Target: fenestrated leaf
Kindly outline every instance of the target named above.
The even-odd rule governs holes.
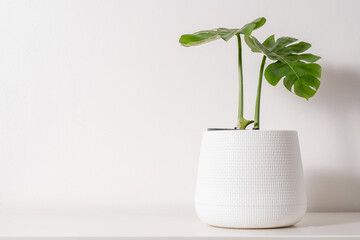
[[[186,47],[199,45],[216,40],[221,38],[225,41],[227,41],[233,37],[233,36],[238,34],[242,34],[246,36],[251,34],[255,29],[259,28],[265,24],[266,20],[266,19],[262,17],[257,19],[256,19],[250,23],[246,24],[242,28],[238,29],[218,28],[217,29],[207,30],[196,32],[192,34],[185,34],[180,37],[179,41],[182,45]]]
[[[305,54],[297,54],[303,52],[310,48],[311,44],[304,42],[295,43],[298,39],[287,37],[281,37],[274,42],[273,36],[271,36],[262,44],[254,37],[250,35],[250,39],[257,49],[258,49],[270,59],[277,61],[267,66],[264,75],[266,79],[271,85],[276,86],[280,80],[284,78],[284,86],[290,91],[294,90],[295,94],[301,97],[308,99],[314,95],[320,86],[321,69],[320,65],[313,63],[320,59],[320,57],[307,53]]]
[[[311,97],[315,95],[316,92],[317,91],[312,88],[309,87],[308,84],[302,81],[296,81],[294,84],[294,90],[295,94],[299,96],[307,99],[307,100]]]
[[[292,87],[294,84],[294,75],[289,75],[285,77],[283,81],[284,86],[291,92],[292,92]]]
[[[290,54],[286,56],[286,59],[290,61],[295,61],[300,60],[298,61],[302,60],[308,62],[315,62],[322,58],[321,57],[311,54]]]
[[[308,74],[313,76],[317,78],[320,78],[321,76],[321,66],[315,63],[306,63],[298,61],[296,62],[292,62],[291,65],[294,68],[296,68],[296,71],[298,75],[303,75]]]
[[[289,74],[289,67],[285,64],[279,61],[276,62],[271,64],[270,64],[265,70],[264,76],[271,85],[276,86],[281,79],[282,78],[287,75]]]
[[[318,79],[321,75],[321,68],[319,64],[313,63],[306,63],[298,61],[296,62],[290,62],[290,65],[280,61],[270,64],[265,70],[264,76],[270,84],[274,86],[284,77],[285,77],[283,82],[285,87],[291,92],[294,85],[294,90],[295,94],[301,97],[308,99],[314,95],[318,89],[320,85],[320,81]]]
[[[275,43],[275,35],[272,35],[266,39],[263,43],[263,44],[266,48],[270,48],[269,49],[273,47]]]
[[[277,50],[281,49],[290,44],[297,41],[297,39],[289,37],[282,37],[278,38],[273,46],[274,47],[269,48],[269,50],[274,51],[279,51]]]
[[[277,53],[280,55],[287,55],[293,53],[301,53],[305,51],[311,47],[311,44],[304,42],[300,42],[289,46],[278,50]]]

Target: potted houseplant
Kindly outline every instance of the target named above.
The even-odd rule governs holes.
[[[306,52],[312,45],[305,42],[298,42],[296,38],[284,37],[276,39],[273,34],[261,43],[251,33],[265,24],[266,19],[262,17],[255,20],[238,29],[221,28],[182,35],[179,41],[185,47],[201,45],[219,39],[227,41],[236,36],[238,44],[239,90],[238,120],[235,129],[210,129],[203,133],[195,199],[195,210],[200,219],[209,225],[232,228],[269,228],[289,226],[299,221],[305,214],[307,205],[301,159],[297,132],[284,130],[260,130],[260,100],[263,75],[271,85],[276,86],[282,78],[284,86],[291,92],[300,97],[307,99],[314,96],[320,85],[321,67],[315,63],[320,57]],[[242,38],[253,52],[262,54],[255,109],[254,120],[246,120],[243,115],[243,80],[242,57]],[[253,123],[253,130],[244,130]],[[271,63],[266,65],[267,59]]]

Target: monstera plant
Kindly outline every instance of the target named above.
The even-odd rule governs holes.
[[[238,29],[221,28],[196,32],[192,34],[185,34],[180,37],[179,41],[184,47],[196,46],[219,39],[223,39],[224,41],[228,41],[236,35],[238,46],[239,87],[238,114],[238,119],[236,129],[245,129],[249,124],[254,123],[254,129],[259,129],[260,125],[259,121],[260,111],[260,99],[263,74],[270,84],[276,86],[282,78],[283,83],[286,88],[297,95],[308,100],[310,97],[314,96],[320,85],[321,69],[320,65],[315,63],[321,57],[308,53],[303,53],[311,47],[311,44],[301,41],[291,37],[281,37],[276,40],[273,34],[262,43],[252,35],[253,31],[263,26],[266,20],[263,16],[249,23]],[[243,80],[242,57],[242,35],[251,52],[259,53],[263,55],[260,68],[254,118],[254,120],[246,120],[243,115],[244,110],[243,99]],[[272,62],[264,70],[267,58]]]
[[[301,157],[297,131],[293,130],[276,130],[260,131],[260,100],[263,77],[273,86],[277,86],[281,79],[286,89],[298,96],[308,99],[315,95],[320,85],[321,67],[315,62],[321,58],[306,52],[312,45],[290,37],[281,37],[276,40],[274,35],[269,36],[265,41],[260,41],[252,35],[255,30],[263,26],[266,22],[265,18],[259,18],[239,28],[235,29],[221,28],[182,35],[179,41],[182,45],[187,47],[200,45],[219,39],[228,41],[236,35],[238,46],[239,92],[238,120],[235,130],[227,129],[209,129],[203,132],[195,197],[195,210],[199,218],[204,222],[212,226],[231,228],[270,228],[290,226],[301,220],[306,212],[307,205],[305,183],[302,171]],[[243,39],[252,52],[262,54],[257,91],[254,120],[246,120],[243,115],[243,90],[242,45]],[[253,129],[258,131],[236,131],[245,129],[250,123],[254,123]]]

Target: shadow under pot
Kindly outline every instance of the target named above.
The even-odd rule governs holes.
[[[307,205],[301,158],[297,131],[268,131],[258,130],[254,131],[238,130],[216,130],[203,132],[195,198],[195,209],[198,216],[203,222],[213,226],[232,228],[272,228],[290,226],[301,220],[305,214]]]

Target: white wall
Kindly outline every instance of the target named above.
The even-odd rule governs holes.
[[[195,48],[183,48],[177,43],[180,34],[218,27],[238,27],[260,16],[267,17],[267,24],[254,34],[261,39],[271,34],[292,36],[313,43],[312,52],[324,58],[319,62],[323,67],[322,84],[317,95],[308,102],[288,92],[281,84],[275,88],[265,82],[262,97],[261,128],[266,129],[295,129],[299,131],[310,211],[360,211],[360,28],[359,1],[292,1],[286,0],[258,1],[179,1],[158,0],[147,1],[0,1],[0,207],[27,206],[121,206],[129,204],[146,206],[151,205],[191,205],[193,199],[201,134],[207,127],[234,127],[236,123],[237,93],[236,39],[225,44],[221,41]],[[245,110],[247,118],[252,118],[258,73],[261,57],[244,49],[246,92]]]

